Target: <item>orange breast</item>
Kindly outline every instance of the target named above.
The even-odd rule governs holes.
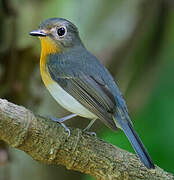
[[[46,65],[47,57],[49,54],[53,54],[58,53],[60,52],[60,48],[48,37],[40,37],[41,43],[41,49],[40,66],[40,70],[42,79],[46,87],[47,86],[53,83],[54,83],[54,82],[51,77],[48,71],[48,69]]]

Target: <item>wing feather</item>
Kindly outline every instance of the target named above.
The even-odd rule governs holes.
[[[48,64],[48,69],[51,76],[63,89],[77,100],[85,107],[91,112],[95,114],[104,124],[115,130],[117,129],[114,121],[113,120],[113,115],[116,104],[114,98],[114,97],[102,80],[102,79],[97,80],[97,76],[88,75],[76,68],[71,69],[61,67],[54,64]]]

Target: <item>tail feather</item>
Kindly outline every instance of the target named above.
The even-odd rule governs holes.
[[[134,129],[130,121],[121,120],[120,122],[117,118],[117,121],[119,124],[122,130],[123,130],[127,137],[134,149],[137,154],[142,162],[146,167],[150,169],[155,168],[154,164],[150,156],[142,142],[138,135]]]

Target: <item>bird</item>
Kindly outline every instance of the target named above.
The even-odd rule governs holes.
[[[85,47],[80,37],[78,29],[72,22],[63,18],[49,18],[42,22],[37,30],[33,30],[29,34],[33,36],[38,36],[41,42],[40,71],[43,82],[53,97],[60,105],[71,113],[70,115],[57,119],[52,119],[62,124],[67,131],[70,131],[63,123],[63,122],[76,116],[79,116],[87,118],[91,120],[88,126],[83,130],[88,131],[95,121],[96,119],[100,119],[102,123],[103,123],[114,131],[115,131],[119,128],[124,132],[142,163],[149,169],[154,169],[155,166],[150,156],[134,128],[128,112],[127,106],[122,94],[112,76],[102,63],[92,54]]]

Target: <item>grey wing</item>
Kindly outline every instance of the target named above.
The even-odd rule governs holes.
[[[103,80],[99,78],[101,77],[87,75],[83,72],[76,68],[69,68],[61,66],[61,67],[55,64],[48,64],[48,69],[51,76],[63,89],[77,100],[86,108],[91,112],[97,116],[104,124],[111,128],[115,130],[117,129],[114,121],[113,120],[113,116],[115,108],[116,105],[114,96],[112,94],[107,87],[102,81]]]

